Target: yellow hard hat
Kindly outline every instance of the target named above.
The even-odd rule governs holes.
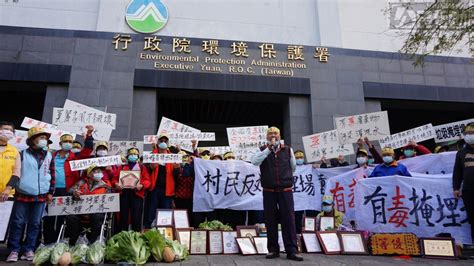
[[[91,172],[95,170],[96,168],[100,168],[95,164],[93,164],[89,167],[88,167],[86,171],[88,176],[89,176]]]
[[[96,149],[101,146],[104,146],[108,151],[109,149],[108,142],[104,141],[99,141],[98,143],[97,141]]]
[[[60,142],[66,141],[70,141],[72,142],[74,141],[74,137],[70,134],[63,134],[60,138]]]
[[[46,135],[48,139],[50,138],[51,134],[45,131],[44,128],[37,127],[33,127],[28,130],[28,137],[26,141],[27,145],[31,146],[32,145],[31,141],[35,136],[42,135]]]
[[[389,147],[384,147],[382,150],[382,155],[386,155],[384,154],[390,155],[394,155],[395,153],[393,148]]]
[[[276,127],[270,127],[269,129],[268,127],[267,134],[272,133],[276,133],[280,134],[280,130]]]

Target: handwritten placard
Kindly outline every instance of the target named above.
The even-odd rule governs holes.
[[[227,128],[227,133],[228,137],[229,145],[232,149],[237,159],[246,161],[250,161],[251,156],[257,152],[261,146],[266,145],[266,133],[269,126],[254,126],[250,127],[235,127]]]
[[[394,149],[402,147],[406,145],[411,141],[419,142],[430,139],[435,138],[436,134],[434,129],[431,123],[419,127],[404,131],[385,137],[379,140],[381,146],[384,147],[388,146],[394,148]]]
[[[388,116],[386,111],[377,112],[355,115],[335,118],[335,124],[338,135],[340,144],[349,144],[356,143],[358,139],[366,137],[370,140],[378,140],[382,138],[390,135],[390,131],[389,127]]]
[[[108,113],[102,111],[67,99],[65,103],[63,108],[53,108],[53,124],[57,125],[61,124],[71,126],[77,126],[92,125],[97,128],[103,128],[116,129],[116,114]]]
[[[303,137],[303,144],[306,156],[308,162],[312,162],[319,161],[322,157],[329,158],[334,158],[340,155],[349,155],[354,153],[354,150],[352,144],[339,144],[339,138],[338,140],[337,130],[333,130],[306,136]]]
[[[464,129],[467,124],[474,122],[474,119],[466,119],[468,120],[464,120],[456,122],[435,126],[434,125],[435,134],[436,132],[435,142],[437,143],[463,139],[464,135]]]
[[[176,121],[170,119],[165,117],[162,117],[158,130],[157,135],[165,134],[167,135],[173,133],[180,133],[184,132],[191,133],[200,133],[201,131],[197,129]],[[193,144],[189,141],[185,140],[174,140],[170,139],[170,144],[173,145],[178,145],[182,148],[181,149],[185,150],[189,152],[193,152],[192,145]]]
[[[38,127],[46,129],[54,129],[58,128],[54,125],[44,122],[27,117],[25,117],[22,122],[21,127],[28,129],[32,128],[33,127]]]
[[[86,159],[69,161],[70,166],[72,171],[76,171],[86,169],[92,165],[94,165],[94,164],[99,167],[102,167],[114,165],[120,165],[122,164],[121,157],[120,155],[117,155],[113,156],[101,157]]]
[[[101,213],[120,212],[120,197],[119,193],[112,193],[110,194],[92,195],[88,195],[80,196],[80,199],[74,199],[70,196],[57,197],[53,197],[52,202],[48,206],[48,211],[47,216],[54,216],[71,215],[84,214]]]
[[[198,149],[203,150],[209,150],[211,154],[217,154],[222,155],[229,151],[231,151],[231,148],[228,146],[213,146],[209,147],[201,147]]]
[[[191,132],[173,132],[168,134],[170,140],[182,141],[186,141],[189,142],[193,140],[204,141],[215,141],[215,133],[211,132],[189,133]]]
[[[143,157],[143,163],[182,163],[182,154],[160,154],[154,153],[144,152]]]
[[[28,145],[26,144],[27,134],[28,136],[27,131],[21,130],[15,130],[15,137],[7,142],[10,144],[14,146],[19,150],[23,150],[28,148]]]
[[[123,155],[123,156],[127,155],[127,153],[128,149],[132,148],[136,148],[141,152],[139,153],[143,152],[143,144],[145,144],[141,141],[108,141],[109,148],[107,152],[111,155]],[[94,141],[94,148],[95,148],[97,144],[100,141]]]

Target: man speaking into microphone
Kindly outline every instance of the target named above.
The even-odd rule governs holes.
[[[293,151],[290,147],[280,143],[280,130],[275,127],[270,127],[267,131],[267,145],[263,146],[251,159],[252,164],[260,167],[261,175],[261,183],[263,190],[263,198],[265,222],[267,230],[267,246],[269,253],[265,258],[270,259],[279,257],[280,248],[278,242],[278,223],[281,222],[283,240],[288,259],[302,262],[303,258],[297,254],[297,244],[295,223],[293,194],[292,190],[293,184],[293,173],[296,168],[296,160]]]

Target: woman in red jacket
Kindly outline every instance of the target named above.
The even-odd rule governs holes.
[[[129,226],[129,218],[131,214],[132,230],[139,232],[141,231],[144,195],[146,189],[148,189],[151,185],[150,177],[147,169],[138,162],[139,158],[139,150],[136,148],[130,148],[127,152],[127,164],[121,167],[121,171],[137,171],[139,178],[134,188],[124,187],[124,180],[120,180],[118,175],[115,176],[112,182],[120,192],[120,224],[121,230],[128,230]],[[124,178],[134,178],[131,176],[127,177]]]

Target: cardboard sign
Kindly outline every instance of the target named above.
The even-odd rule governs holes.
[[[266,144],[266,133],[269,126],[253,126],[251,127],[237,127],[227,128],[227,132],[229,144],[238,160],[250,161],[251,157],[258,151],[260,147]]]
[[[469,119],[465,120],[441,125],[435,126],[434,127],[435,132],[436,134],[435,138],[435,142],[438,143],[462,139],[464,136],[464,127],[468,124],[474,122],[474,119]]]
[[[394,148],[394,149],[402,147],[406,145],[411,141],[419,142],[430,139],[435,138],[436,135],[433,127],[431,123],[422,126],[401,132],[385,137],[379,140],[381,146],[384,147],[388,146]]]
[[[143,163],[182,163],[182,154],[160,154],[145,152],[143,155]]]
[[[111,194],[92,195],[88,195],[80,196],[80,200],[75,200],[72,196],[54,197],[52,201],[48,206],[48,216],[76,215],[81,214],[104,213],[116,212],[120,212],[120,193],[109,193]]]
[[[358,139],[362,138],[367,137],[371,140],[378,140],[386,136],[390,136],[390,131],[389,127],[388,116],[386,111],[377,112],[355,115],[335,118],[335,124],[338,135],[340,144],[349,144],[356,143]]]
[[[69,163],[71,168],[71,171],[75,171],[82,170],[89,168],[90,166],[94,164],[99,167],[102,167],[116,165],[122,165],[121,156],[117,155],[114,156],[100,157],[99,157],[87,159],[70,161]]]
[[[322,156],[328,159],[337,157],[340,155],[347,155],[354,154],[354,150],[352,144],[339,144],[338,134],[336,130],[333,130],[306,136],[303,137],[303,144],[306,156],[307,162],[315,162],[321,160]]]

